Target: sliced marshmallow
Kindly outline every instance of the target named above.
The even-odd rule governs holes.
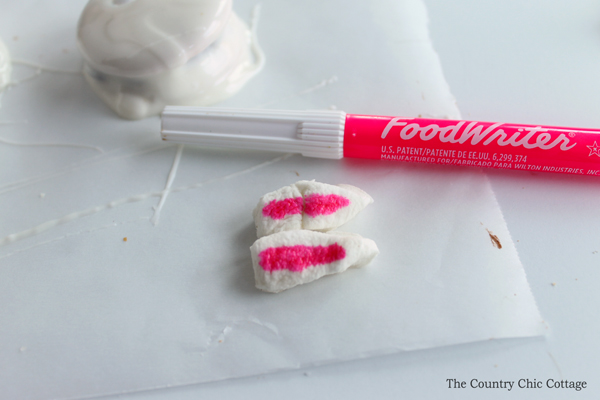
[[[367,265],[379,252],[377,246],[374,241],[361,237],[360,235],[342,232],[323,233],[305,230],[296,230],[276,233],[259,239],[250,247],[255,277],[255,284],[258,289],[269,292],[277,293],[295,286],[316,280],[324,276],[342,272],[349,268],[357,268]]]
[[[302,229],[302,210],[303,202],[302,195],[299,190],[294,184],[269,193],[263,196],[254,210],[253,214],[257,230],[257,234],[258,238],[277,232]]]
[[[367,193],[356,187],[344,184],[332,185],[317,182],[313,181],[300,181],[294,184],[269,193],[262,197],[253,213],[258,237],[284,231],[303,229],[322,231],[332,230],[344,224],[355,216],[373,200]]]
[[[373,202],[372,197],[362,190],[354,186],[345,184],[331,185],[317,182],[313,181],[300,181],[295,184],[299,189],[303,196],[304,200],[304,210],[302,224],[302,229],[325,231],[334,229],[344,224],[356,216],[360,211]]]
[[[240,90],[244,84],[262,68],[264,58],[249,28],[232,10],[232,0],[90,0],[84,9],[79,20],[77,32],[78,43],[85,61],[83,71],[84,77],[99,97],[121,117],[134,120],[160,114],[167,105],[183,105],[206,106],[222,101]]]

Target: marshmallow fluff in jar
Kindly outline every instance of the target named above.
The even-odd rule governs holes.
[[[87,81],[99,97],[120,116],[127,119],[139,119],[159,114],[166,105],[190,105],[203,106],[215,104],[233,95],[254,75],[261,69],[264,59],[247,25],[232,11],[232,0],[90,0],[81,14],[77,31],[78,43],[85,61],[83,72]]]

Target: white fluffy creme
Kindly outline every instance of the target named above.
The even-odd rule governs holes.
[[[249,79],[261,69],[264,59],[248,28],[232,11],[232,0],[90,0],[81,14],[77,32],[79,46],[85,60],[84,76],[98,96],[122,118],[137,119],[159,114],[166,105],[210,105],[223,100],[237,92]]]
[[[256,287],[264,291],[277,293],[295,286],[313,281],[327,275],[343,272],[349,268],[361,267],[369,263],[379,252],[375,242],[355,234],[335,231],[325,233],[317,231],[329,231],[347,222],[374,200],[359,188],[349,185],[330,185],[313,181],[300,181],[264,195],[260,200],[253,213],[259,239],[250,247],[251,251]]]
[[[305,230],[295,230],[276,233],[257,240],[251,247],[251,251],[256,287],[261,290],[274,293],[280,292],[298,285],[314,281],[326,275],[339,273],[351,268],[359,268],[369,263],[379,252],[375,242],[352,233],[338,232],[323,233]]]
[[[300,181],[264,195],[259,201],[253,213],[258,238],[278,232],[302,229],[320,231],[327,231],[337,228],[356,216],[360,211],[373,202],[372,197],[362,190],[354,186],[343,184],[333,185],[313,181]]]

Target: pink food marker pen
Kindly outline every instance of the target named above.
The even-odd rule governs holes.
[[[391,117],[348,114],[335,110],[311,111],[297,111],[167,106],[162,115],[162,140],[206,146],[255,149],[299,153],[311,157],[338,159],[345,157],[483,167],[590,175],[600,175],[600,130],[438,119]]]

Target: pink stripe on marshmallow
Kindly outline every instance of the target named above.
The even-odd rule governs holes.
[[[302,211],[303,200],[302,197],[297,197],[295,198],[288,198],[281,200],[273,200],[264,207],[262,211],[263,216],[268,217],[275,219],[284,219],[287,215],[300,214]]]
[[[271,272],[286,269],[293,272],[299,272],[309,267],[318,265],[327,264],[343,259],[346,255],[345,249],[337,243],[327,246],[308,246],[302,245],[274,247],[268,248],[259,254],[259,265],[266,271]]]
[[[322,215],[331,215],[340,209],[349,205],[350,201],[348,198],[333,194],[326,195],[312,194],[305,198],[304,213],[312,217],[316,217]]]

